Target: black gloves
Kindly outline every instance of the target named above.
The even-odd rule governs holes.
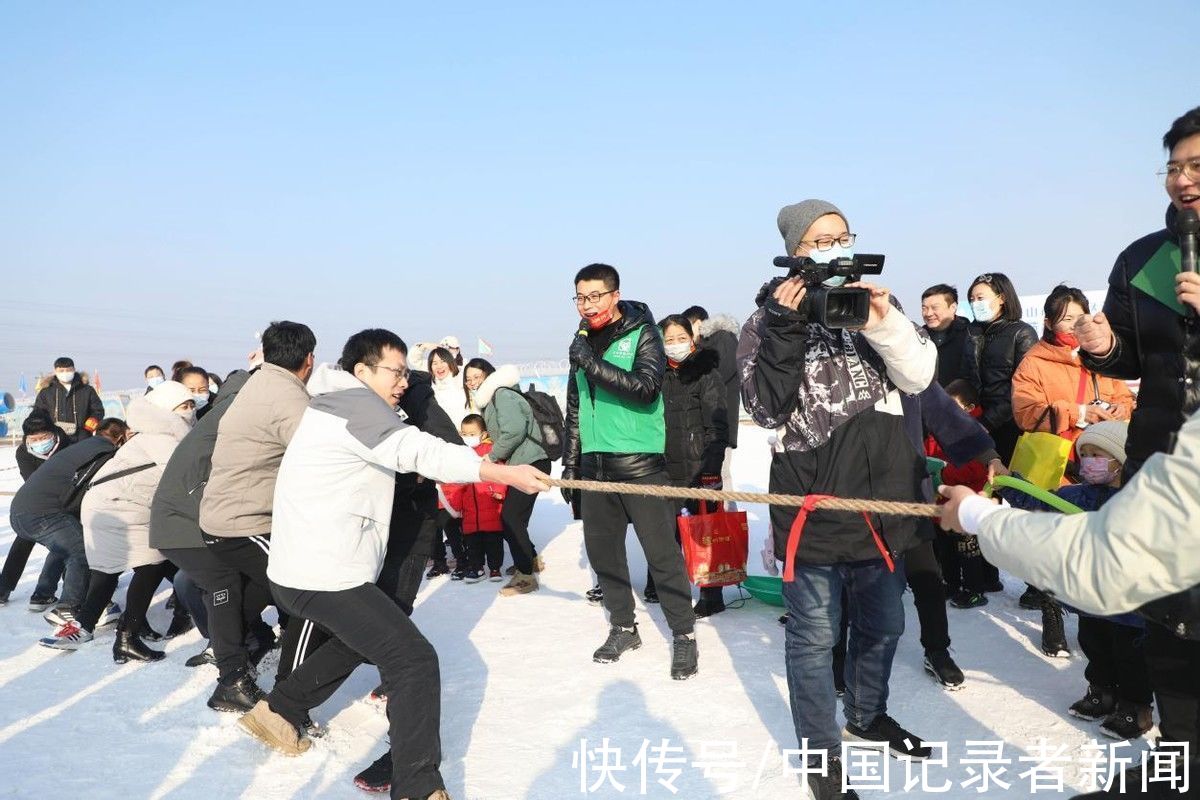
[[[569,359],[572,364],[579,367],[583,367],[595,360],[595,354],[585,335],[577,334],[572,340],[569,350]]]

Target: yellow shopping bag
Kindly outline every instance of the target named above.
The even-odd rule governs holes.
[[[1020,474],[1025,480],[1043,489],[1054,490],[1060,487],[1073,446],[1072,442],[1052,433],[1036,431],[1023,433],[1017,441],[1009,467],[1012,472]],[[1048,408],[1052,418],[1052,426],[1057,429],[1053,419],[1053,410]]]

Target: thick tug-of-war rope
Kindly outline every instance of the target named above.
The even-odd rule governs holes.
[[[720,502],[729,501],[799,507],[806,506],[806,496],[649,485],[583,480],[572,480],[547,478],[543,481],[552,487],[574,490]],[[872,513],[937,518],[940,514],[940,507],[933,504],[880,500],[852,499],[825,497],[811,504],[813,508],[863,513]]]
[[[733,501],[741,503],[758,503],[783,506],[802,507],[806,502],[806,496],[679,487],[646,485],[598,481],[545,478],[544,482],[551,487],[586,491],[718,502]],[[879,500],[832,498],[821,498],[813,504],[813,508],[861,513],[872,513],[937,518],[940,514],[939,506],[932,504]],[[0,492],[0,496],[13,496],[16,492]]]

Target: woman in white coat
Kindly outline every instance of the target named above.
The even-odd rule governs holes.
[[[79,609],[53,636],[40,640],[44,646],[71,650],[92,639],[96,623],[115,592],[120,574],[130,570],[134,573],[126,593],[126,608],[120,619],[112,653],[115,661],[155,661],[164,657],[162,652],[149,649],[138,637],[154,592],[170,567],[160,552],[149,546],[150,504],[169,458],[195,421],[195,405],[190,392],[182,383],[167,381],[130,403],[126,414],[131,438],[96,474],[83,498],[81,516],[90,575],[87,595]]]
[[[433,387],[435,399],[440,407],[445,411],[456,428],[460,427],[463,418],[471,412],[468,407],[467,398],[463,384],[459,376],[460,369],[454,356],[444,347],[437,347],[429,355],[427,364]]]

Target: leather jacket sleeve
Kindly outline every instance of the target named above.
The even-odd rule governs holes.
[[[601,387],[623,399],[644,404],[652,403],[660,395],[666,364],[666,357],[660,332],[656,326],[647,323],[642,329],[635,354],[632,370],[626,371],[598,357],[577,368],[583,370],[590,383]]]
[[[579,426],[579,394],[576,379],[576,367],[572,367],[569,373],[567,383],[564,433],[563,454],[562,460],[563,466],[562,474],[565,479],[573,479],[578,477],[581,448]]]

